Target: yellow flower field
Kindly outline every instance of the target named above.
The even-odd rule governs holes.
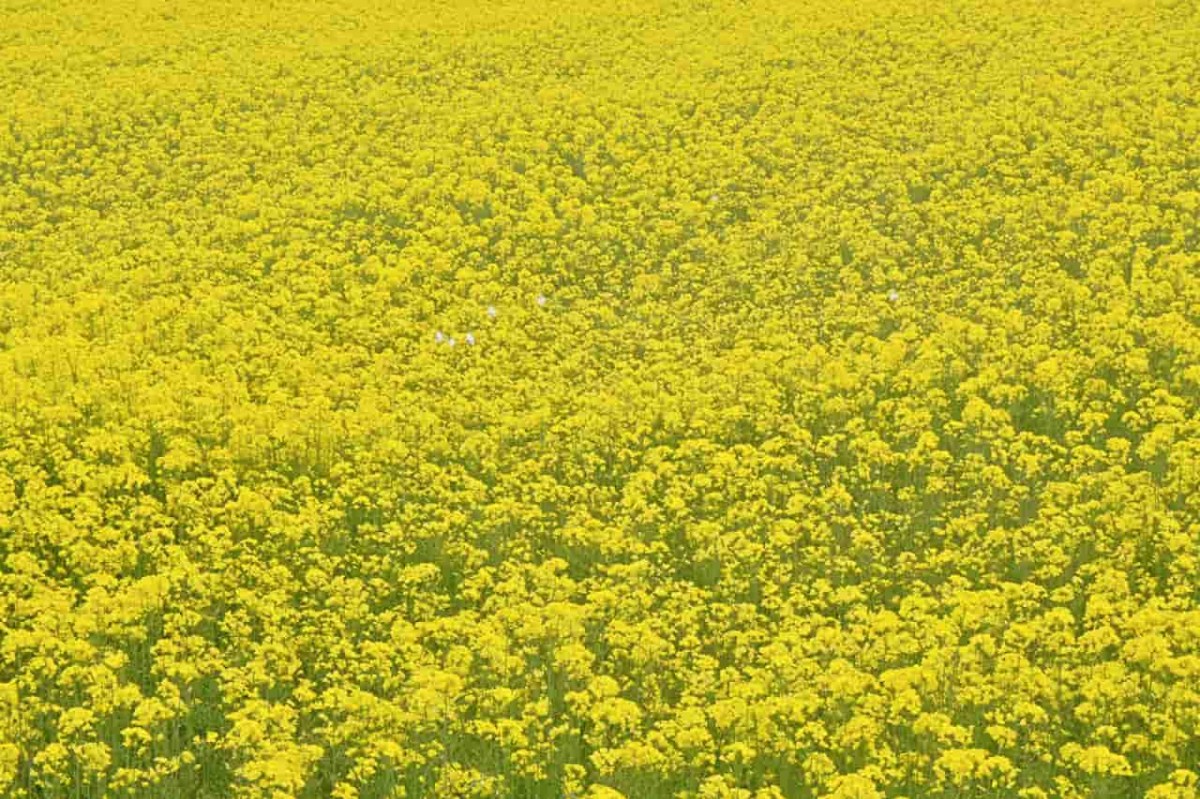
[[[1194,0],[444,0],[202,0],[0,0],[0,798],[192,798],[914,799],[1200,797],[1200,5]]]

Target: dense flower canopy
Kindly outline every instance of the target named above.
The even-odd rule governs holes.
[[[35,0],[0,4],[0,746],[0,795],[15,797],[522,797],[728,799],[935,797],[1198,797],[1200,754],[1200,7],[1192,0],[501,0],[277,0]]]

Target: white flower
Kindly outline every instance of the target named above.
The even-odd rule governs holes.
[[[466,343],[473,346],[476,342],[474,335],[469,331],[465,338]]]
[[[545,295],[540,294],[536,297],[536,301],[539,306],[544,306],[547,302]]]
[[[435,342],[441,344],[445,339],[444,334],[440,330],[435,332]]]
[[[496,318],[497,314],[497,310],[495,306],[489,305],[487,308],[487,315],[492,319]]]
[[[890,289],[888,292],[887,297],[889,301],[894,302],[898,301],[899,297],[898,291],[894,289]]]
[[[448,345],[452,347],[456,345],[456,340],[452,337],[450,337],[447,341]]]

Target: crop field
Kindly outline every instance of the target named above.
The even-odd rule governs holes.
[[[1075,799],[1200,797],[1200,3],[1195,0],[204,0],[0,0],[0,796],[4,799]]]

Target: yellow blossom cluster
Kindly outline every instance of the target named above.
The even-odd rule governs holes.
[[[1198,799],[1200,787],[1200,8],[1194,0],[496,0],[275,0],[33,0],[0,3],[0,790],[4,798],[465,799],[911,799],[1136,797]]]

